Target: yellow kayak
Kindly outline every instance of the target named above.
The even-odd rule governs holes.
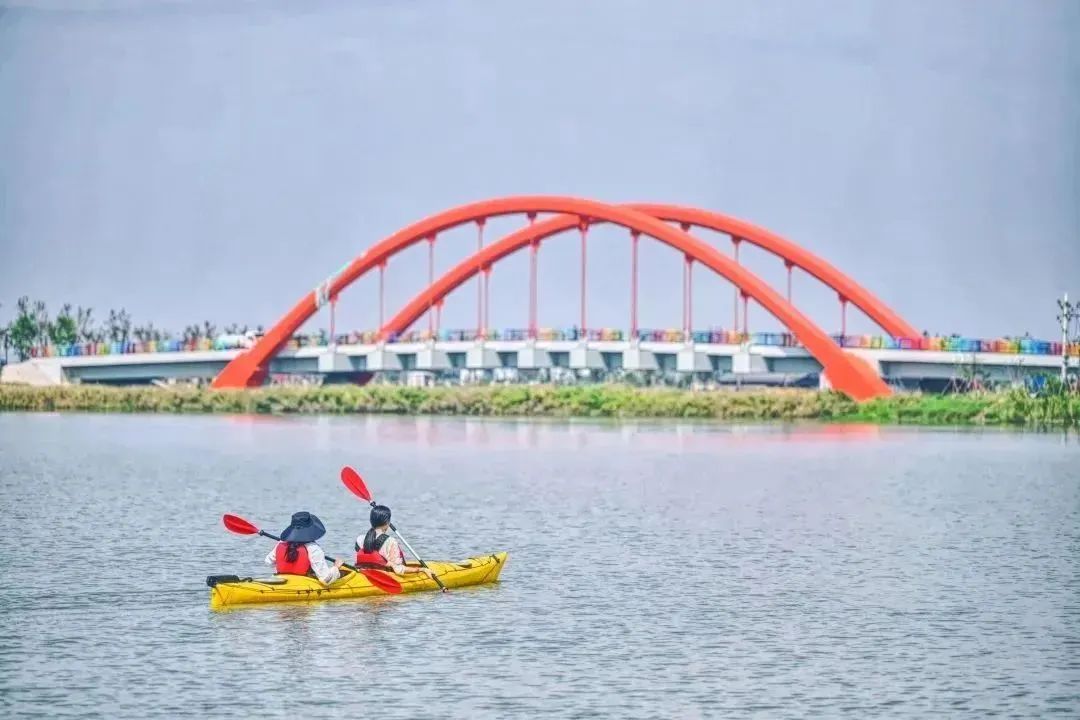
[[[242,579],[226,576],[213,576],[208,579],[211,609],[242,605],[277,602],[315,601],[367,597],[387,594],[359,573],[347,572],[343,577],[329,586],[325,586],[315,578],[297,575],[281,575],[264,579]],[[472,557],[456,563],[433,561],[427,563],[447,588],[456,588],[493,583],[497,581],[507,559],[507,552]],[[404,575],[386,573],[400,582],[403,593],[436,591],[440,588],[433,580],[420,573]]]

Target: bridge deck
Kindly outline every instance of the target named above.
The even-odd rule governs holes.
[[[285,350],[272,361],[272,372],[290,373],[387,372],[566,368],[575,369],[751,374],[774,373],[803,374],[820,372],[820,364],[802,347],[642,341],[492,340],[488,341],[448,341],[342,345]],[[39,358],[4,367],[3,382],[34,380],[37,385],[70,381],[125,383],[173,379],[212,378],[242,350],[140,353]],[[958,378],[975,371],[1001,379],[1021,374],[1054,371],[1061,367],[1060,356],[1030,354],[879,349],[845,349],[848,353],[869,362],[887,380]]]

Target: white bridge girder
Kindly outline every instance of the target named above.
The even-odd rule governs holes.
[[[758,376],[769,373],[802,374],[821,370],[815,359],[803,348],[773,346],[614,341],[587,342],[561,341],[513,341],[501,340],[341,345],[284,350],[275,360],[271,371],[321,373],[418,371],[422,372],[515,370],[528,371],[557,368],[579,371],[621,370],[650,372],[711,373],[729,369],[736,376]],[[66,382],[143,382],[150,378],[212,378],[241,350],[221,351],[154,353],[40,358],[5,366],[0,381],[59,385]],[[848,353],[863,359],[888,379],[961,377],[980,374],[999,380],[1036,372],[1053,372],[1061,368],[1060,356],[995,353],[965,353],[911,350],[847,349]]]

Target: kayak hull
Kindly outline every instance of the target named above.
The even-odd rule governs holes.
[[[234,582],[220,582],[210,589],[210,609],[219,609],[235,606],[287,602],[303,602],[383,596],[388,594],[371,584],[362,574],[348,572],[344,577],[326,587],[315,578],[296,575],[281,575],[265,579],[247,579]],[[477,556],[458,562],[428,561],[428,565],[448,589],[495,583],[499,577],[508,557],[506,551],[487,555]],[[435,581],[420,573],[401,575],[387,572],[402,584],[402,593],[437,591],[439,587]]]

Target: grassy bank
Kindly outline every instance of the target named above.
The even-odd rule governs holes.
[[[374,414],[636,418],[692,418],[726,420],[801,420],[854,421],[896,424],[963,425],[1080,426],[1080,395],[1053,394],[1034,398],[1022,391],[943,396],[903,395],[859,405],[836,393],[800,390],[698,392],[674,389],[644,389],[613,385],[557,387],[549,386],[498,386],[415,388],[385,385],[366,386],[278,387],[244,391],[219,391],[182,387],[165,389],[153,387],[117,388],[90,385],[41,388],[0,385],[0,411],[86,411],[109,412],[302,414]]]

